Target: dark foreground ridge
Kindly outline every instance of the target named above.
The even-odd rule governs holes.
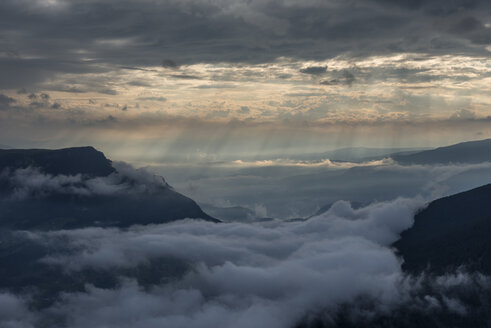
[[[158,224],[186,218],[193,218],[219,222],[208,215],[191,199],[175,191],[161,177],[140,182],[137,174],[124,175],[117,171],[103,153],[91,147],[79,147],[55,150],[28,149],[0,150],[0,228],[19,229],[27,230],[32,229],[51,230],[81,228],[94,226],[113,227],[127,227],[137,224]],[[105,188],[114,188],[114,192],[106,191],[101,187],[95,192],[87,192],[87,185],[91,184],[100,184]],[[38,175],[24,177],[24,181],[15,174],[22,170],[32,170]],[[52,189],[44,191],[45,185]],[[123,186],[125,191],[119,191]],[[55,183],[58,189],[54,188]]]
[[[440,274],[464,265],[469,271],[478,271],[485,274],[491,274],[491,183],[471,190],[436,200],[432,202],[415,216],[415,223],[412,228],[402,233],[401,239],[394,244],[404,259],[403,268],[411,272],[416,272],[428,269],[433,272]]]
[[[489,301],[491,297],[491,290],[485,276],[491,275],[491,183],[478,188],[433,201],[416,215],[413,227],[402,233],[401,239],[393,245],[404,259],[403,268],[408,277],[416,277],[419,288],[413,288],[409,297],[387,311],[376,311],[377,301],[362,297],[352,302],[340,305],[335,312],[321,312],[305,317],[295,328],[383,328],[491,327],[491,316],[489,310]],[[433,307],[430,303],[425,303],[428,299],[439,300],[445,306]],[[459,300],[460,309],[451,306],[448,299]]]
[[[88,284],[103,288],[115,288],[122,276],[137,279],[141,285],[155,284],[164,279],[170,279],[189,270],[187,264],[171,257],[148,261],[135,269],[99,270],[86,269],[79,272],[64,272],[60,266],[47,263],[40,260],[50,255],[71,254],[75,249],[66,238],[56,238],[56,230],[97,227],[110,227],[127,228],[134,225],[165,223],[186,218],[200,219],[213,222],[220,222],[203,212],[193,200],[175,191],[163,179],[144,171],[134,169],[126,165],[115,167],[103,154],[92,147],[81,147],[56,150],[29,149],[0,150],[0,290],[33,295],[30,304],[33,308],[43,308],[51,305],[57,300],[62,292],[82,292]],[[47,243],[31,238],[29,233],[36,230],[48,230],[55,234]],[[59,322],[40,323],[40,327],[64,326]]]

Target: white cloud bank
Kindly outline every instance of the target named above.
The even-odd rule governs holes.
[[[353,209],[348,202],[341,201],[334,204],[328,212],[305,221],[296,222],[274,221],[250,224],[238,223],[215,224],[188,220],[159,225],[135,226],[126,230],[95,228],[65,231],[30,232],[29,237],[39,242],[48,243],[58,238],[69,241],[66,248],[70,253],[50,255],[41,260],[45,263],[56,266],[72,275],[88,268],[118,274],[124,270],[154,263],[160,259],[174,258],[188,264],[191,269],[184,274],[163,282],[142,286],[134,278],[121,277],[121,285],[114,289],[105,289],[87,285],[84,292],[62,294],[61,299],[49,308],[35,313],[27,311],[23,301],[9,294],[0,294],[0,301],[15,309],[0,320],[0,327],[32,327],[40,318],[53,317],[64,318],[67,327],[74,328],[187,327],[261,327],[276,328],[293,327],[300,322],[321,315],[327,323],[343,304],[356,304],[361,299],[369,299],[373,305],[370,313],[353,307],[351,315],[360,318],[390,311],[408,302],[422,311],[444,309],[456,315],[466,315],[466,305],[456,296],[446,291],[461,286],[489,286],[487,278],[480,276],[476,279],[461,273],[440,277],[431,281],[434,293],[424,293],[425,276],[413,278],[406,276],[401,270],[401,261],[389,246],[399,238],[400,233],[412,225],[414,213],[425,204],[422,198],[399,198],[389,202],[374,203],[364,208]]]
[[[157,285],[145,289],[132,280],[125,280],[119,289],[109,290],[88,287],[87,293],[65,294],[60,302],[48,311],[67,315],[69,327],[290,327],[312,311],[330,309],[364,295],[374,296],[382,306],[388,306],[400,300],[403,277],[400,268],[400,261],[388,246],[397,239],[401,231],[411,226],[414,212],[423,205],[423,199],[399,199],[390,202],[378,203],[356,210],[346,202],[337,202],[327,213],[304,222],[285,222],[277,221],[254,224],[211,224],[204,222],[183,221],[162,225],[134,227],[128,230],[94,228],[30,234],[32,238],[48,240],[62,236],[68,238],[76,252],[69,255],[47,257],[42,260],[53,265],[60,265],[71,273],[88,267],[97,270],[113,270],[137,266],[156,259],[174,257],[192,265],[192,270],[172,284]]]
[[[144,169],[136,169],[129,165],[123,162],[116,162],[112,164],[118,171],[104,177],[88,177],[81,174],[71,175],[56,175],[45,173],[40,169],[36,167],[19,168],[14,170],[6,169],[0,172],[0,183],[4,183],[10,185],[12,191],[10,195],[10,199],[24,199],[30,197],[41,197],[55,193],[64,194],[69,194],[85,196],[94,195],[112,195],[126,193],[152,193],[164,187],[169,187],[163,177],[158,176],[151,173]]]

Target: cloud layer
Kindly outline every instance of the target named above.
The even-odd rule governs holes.
[[[164,188],[170,188],[164,178],[153,174],[143,169],[136,169],[128,164],[121,162],[116,162],[112,164],[118,171],[106,177],[88,177],[81,174],[73,175],[55,175],[42,172],[39,168],[33,167],[22,168],[14,170],[9,168],[3,170],[0,174],[0,180],[7,188],[6,198],[14,200],[23,199],[31,197],[42,197],[54,194],[67,194],[84,196],[99,195],[105,195],[132,194],[141,193],[151,194]]]
[[[94,228],[68,231],[30,232],[27,237],[40,245],[63,242],[40,261],[71,275],[76,275],[88,269],[120,275],[120,282],[116,288],[98,288],[87,284],[82,292],[63,293],[57,303],[39,311],[29,312],[26,307],[27,295],[0,294],[0,302],[9,312],[0,322],[8,327],[30,327],[39,322],[57,320],[68,327],[163,327],[251,327],[290,327],[319,318],[329,325],[341,312],[355,322],[361,322],[407,309],[425,314],[442,313],[452,316],[463,317],[478,310],[466,303],[464,295],[487,291],[489,283],[486,277],[459,272],[435,278],[408,277],[400,271],[401,261],[390,248],[390,244],[399,238],[399,233],[411,226],[415,211],[423,205],[422,199],[399,199],[389,202],[377,203],[355,210],[346,202],[337,202],[327,213],[302,222],[277,221],[249,224],[233,223],[217,224],[195,221],[182,221],[163,225],[131,227],[127,230]],[[130,272],[143,265],[157,265],[158,261],[173,258],[187,264],[188,269],[169,280],[140,284]],[[370,312],[362,309],[370,303]]]
[[[176,258],[191,265],[192,270],[171,284],[156,285],[145,290],[134,281],[124,280],[120,288],[107,290],[89,287],[85,293],[64,295],[59,303],[50,309],[49,313],[59,313],[66,317],[69,327],[133,327],[138,326],[211,327],[219,325],[225,327],[250,327],[251,323],[258,327],[289,327],[314,309],[326,309],[364,294],[375,295],[381,303],[393,303],[399,296],[398,286],[401,282],[400,261],[387,246],[398,238],[398,233],[411,225],[414,212],[422,205],[422,200],[398,199],[392,202],[375,204],[359,210],[353,210],[348,202],[339,202],[325,215],[297,223],[273,222],[265,224],[208,224],[200,222],[185,221],[164,225],[132,228],[127,231],[92,228],[82,230],[41,233],[31,233],[31,237],[38,241],[69,240],[64,249],[73,251],[66,255],[51,255],[41,260],[73,274],[86,268],[116,272],[121,268],[136,267],[148,261],[164,258]]]

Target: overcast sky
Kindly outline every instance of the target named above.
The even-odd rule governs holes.
[[[56,147],[91,144],[122,159],[147,155],[214,156],[221,153],[281,153],[312,152],[347,146],[434,146],[466,140],[491,137],[491,2],[483,0],[352,0],[248,0],[171,0],[167,1],[133,0],[2,0],[0,7],[0,143],[20,147]]]

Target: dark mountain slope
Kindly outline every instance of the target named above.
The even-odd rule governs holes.
[[[414,288],[406,303],[402,297],[401,303],[387,311],[376,310],[377,301],[361,297],[353,302],[341,305],[336,313],[322,312],[303,318],[294,328],[395,328],[472,327],[491,327],[491,316],[489,310],[489,302],[491,295],[488,282],[482,282],[482,274],[491,275],[491,184],[433,201],[416,215],[413,227],[404,232],[401,239],[393,245],[404,258],[403,270],[418,277],[418,288]],[[468,273],[463,280],[449,283],[446,279],[459,271],[460,266]],[[453,306],[449,300],[457,301],[462,311]],[[439,307],[425,301],[430,300],[439,300]],[[428,274],[420,274],[425,270]]]
[[[402,164],[437,164],[460,163],[478,163],[491,161],[491,139],[485,139],[485,140],[465,142],[445,147],[436,148],[432,150],[428,150],[411,154],[393,154],[391,157],[396,161]]]
[[[87,269],[73,271],[67,270],[61,265],[51,264],[41,259],[49,256],[53,257],[67,255],[77,250],[67,237],[52,236],[48,239],[38,239],[29,237],[29,232],[6,230],[0,229],[0,291],[8,290],[17,293],[27,292],[33,296],[30,301],[30,305],[34,308],[44,308],[53,304],[63,292],[82,292],[86,290],[88,284],[107,289],[114,288],[120,284],[122,277],[136,279],[141,286],[153,285],[182,276],[191,269],[189,264],[175,257],[166,256],[150,259],[135,268]],[[56,324],[41,327],[57,327],[64,326]]]
[[[456,268],[464,264],[471,271],[477,270],[483,273],[491,273],[491,183],[484,186],[461,193],[433,201],[429,206],[416,215],[413,227],[402,233],[401,239],[394,244],[405,260],[403,268],[412,272],[420,271],[427,268],[436,273],[442,273],[451,268]]]
[[[0,171],[6,168],[11,168],[16,169],[30,167],[37,167],[46,173],[56,175],[62,174],[67,175],[85,174],[91,176],[106,176],[116,171],[111,165],[111,161],[106,158],[102,152],[98,151],[92,147],[75,147],[55,150],[37,149],[16,149],[0,150]]]
[[[35,229],[48,230],[71,229],[95,226],[108,227],[127,227],[137,224],[158,224],[188,218],[197,218],[217,222],[217,220],[204,213],[194,201],[168,188],[162,190],[152,194],[144,194],[138,195],[127,194],[110,196],[102,195],[85,196],[69,195],[55,195],[38,199],[0,201],[0,228],[20,229],[25,230]]]
[[[93,226],[103,226],[126,227],[136,224],[151,224],[163,223],[186,218],[198,218],[215,222],[219,221],[204,213],[193,200],[173,190],[163,179],[141,171],[126,167],[124,172],[118,172],[104,154],[91,147],[82,147],[57,150],[12,150],[0,151],[0,228],[29,230],[34,229],[51,230],[79,228]]]

